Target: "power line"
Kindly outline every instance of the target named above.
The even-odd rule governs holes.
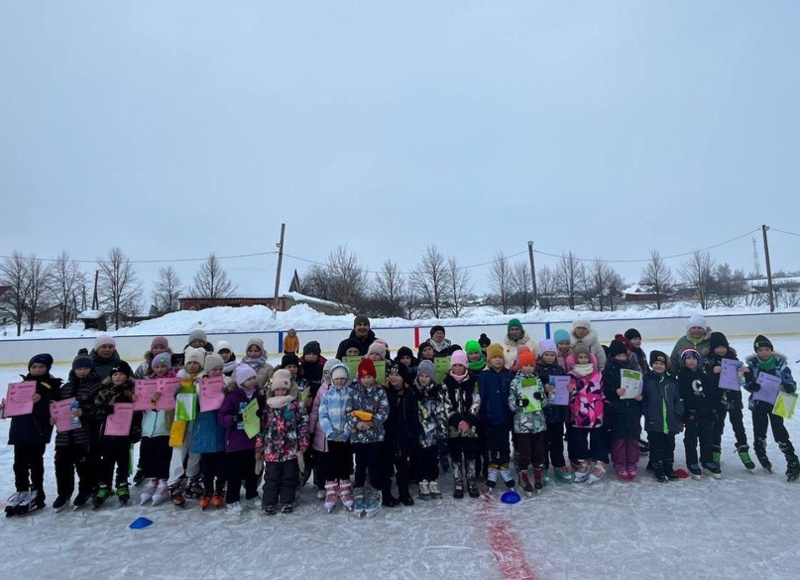
[[[773,231],[798,237],[800,237],[800,234],[792,232],[781,230],[770,226],[770,230]]]
[[[146,264],[198,262],[203,262],[208,260],[208,256],[201,258],[181,258],[165,260],[129,260],[131,264]],[[276,250],[271,252],[266,252],[247,254],[224,256],[215,256],[217,260],[236,259],[272,255],[277,254]],[[44,258],[34,257],[34,260],[41,262],[58,262],[61,258]],[[99,260],[92,260],[70,259],[70,262],[92,264],[96,264]],[[11,259],[13,256],[0,256],[0,259]],[[31,259],[26,257],[25,259]]]

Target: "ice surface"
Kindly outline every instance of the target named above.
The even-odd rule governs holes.
[[[268,517],[257,511],[246,512],[240,517],[230,516],[223,510],[203,513],[191,499],[183,511],[171,506],[118,508],[113,497],[101,510],[55,513],[49,506],[55,498],[52,443],[46,455],[47,509],[29,516],[1,521],[3,558],[0,579],[258,578],[487,579],[534,577],[540,579],[634,578],[653,579],[730,578],[799,579],[800,485],[785,482],[785,460],[769,436],[768,451],[776,472],[771,475],[759,467],[751,475],[734,454],[732,433],[728,424],[723,444],[722,479],[657,484],[644,470],[646,458],[640,462],[641,481],[623,484],[611,472],[596,486],[551,483],[540,495],[513,506],[473,499],[453,500],[450,475],[440,475],[444,500],[382,511],[373,519],[359,521],[343,512],[326,515],[310,484],[303,488],[294,514]],[[13,447],[2,445],[0,449],[0,487],[3,499],[13,493]],[[790,356],[792,363],[800,357],[800,339],[776,339],[776,348]],[[0,370],[0,385],[14,381],[25,368]],[[142,515],[155,522],[144,530],[128,530],[129,524]],[[800,444],[798,418],[786,422],[793,441]],[[684,467],[682,437],[676,440],[676,467]],[[752,352],[750,341],[731,341],[740,353]],[[0,421],[0,438],[7,439],[9,421]],[[643,347],[668,350],[672,345],[650,342]],[[748,438],[752,444],[751,414],[745,412]],[[69,368],[58,366],[53,373],[65,377]],[[132,503],[138,504],[138,490],[134,489]]]

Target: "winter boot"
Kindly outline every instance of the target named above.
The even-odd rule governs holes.
[[[382,498],[382,502],[381,502],[384,507],[390,508],[394,508],[399,506],[399,500],[393,496],[389,490],[385,490],[381,492]]]
[[[589,478],[590,465],[588,461],[584,460],[578,461],[578,466],[574,473],[574,479],[575,483],[581,483],[587,481]]]
[[[91,496],[91,494],[87,492],[79,492],[76,496],[73,502],[73,510],[76,510],[85,505]]]
[[[500,468],[500,475],[508,489],[514,489],[515,485],[515,481],[510,471],[508,464],[503,464]]]
[[[598,482],[603,479],[606,473],[606,467],[605,463],[598,461],[590,472],[588,482],[589,484],[593,484]]]
[[[354,506],[355,500],[352,487],[350,480],[340,480],[338,488],[339,492],[339,497],[343,505],[347,510],[352,511]],[[363,501],[363,490],[362,492],[362,503]]]
[[[382,503],[382,494],[380,490],[376,490],[372,489],[369,497],[365,503],[365,513],[366,517],[373,517],[377,514],[381,507]]]
[[[157,479],[153,478],[147,478],[145,481],[144,487],[140,495],[140,505],[144,505],[151,501],[155,492],[157,485]]]
[[[69,504],[70,497],[62,495],[58,495],[52,506],[55,509],[56,513],[59,513],[65,509]]]
[[[668,483],[670,480],[665,471],[662,462],[652,462],[653,475],[657,482],[662,483]]]
[[[519,473],[519,481],[520,485],[525,493],[529,495],[533,493],[533,485],[531,484],[529,476],[527,470]]]
[[[430,483],[426,480],[421,480],[419,483],[419,498],[422,500],[431,500],[430,487]],[[458,487],[458,482],[456,482],[456,490]],[[463,495],[463,489],[462,491],[462,497]]]
[[[721,474],[720,465],[713,461],[711,462],[707,462],[702,464],[703,470],[706,474],[710,476],[714,479],[721,479]]]
[[[281,513],[285,514],[289,514],[293,513],[293,504],[289,503],[285,504],[284,504],[281,510]]]
[[[185,507],[186,499],[183,492],[182,487],[179,483],[170,488],[170,498],[173,504],[177,507]]]
[[[756,467],[750,456],[749,452],[749,448],[747,445],[743,445],[737,448],[737,453],[740,459],[744,465],[748,470],[752,470]]]
[[[171,493],[166,480],[163,479],[158,481],[157,485],[152,497],[152,505],[155,506],[165,502],[170,498],[170,493]]]
[[[111,495],[111,489],[105,486],[100,486],[93,500],[93,509],[99,509]]]
[[[637,475],[637,465],[635,464],[629,464],[627,467],[628,479],[629,481],[633,481],[636,479]]]
[[[354,488],[354,513],[360,517],[364,517],[365,503],[365,491],[363,487],[358,488]]]
[[[554,469],[556,480],[565,483],[572,483],[572,470],[570,466],[566,465],[561,467],[555,467]]]
[[[664,465],[664,473],[670,481],[677,481],[680,479],[677,474],[673,467],[673,461],[665,461],[663,465]]]
[[[800,463],[791,442],[787,441],[778,443],[780,449],[784,454],[787,462],[787,466],[785,474],[789,482],[796,481],[800,475]]]
[[[438,481],[432,479],[429,483],[429,487],[431,499],[442,499],[442,494],[440,490],[438,485]],[[463,489],[462,492],[463,494]]]
[[[121,506],[127,506],[130,500],[130,492],[129,487],[127,483],[117,485],[116,493],[119,502]]]
[[[541,491],[544,486],[543,479],[543,469],[539,468],[534,468],[534,488],[537,493]]]
[[[754,445],[753,446],[757,459],[762,467],[763,468],[771,472],[772,470],[772,465],[767,456],[766,451],[766,438],[762,438],[754,441]]]
[[[628,481],[629,477],[627,470],[626,464],[614,464],[614,469],[618,476],[622,481]]]
[[[717,465],[721,465],[721,460],[722,450],[721,446],[715,445],[713,446],[712,447],[712,458],[713,462],[717,463]]]
[[[693,480],[698,480],[702,479],[702,474],[703,472],[699,464],[692,464],[687,467]]]
[[[338,484],[337,482],[330,482],[325,484],[325,493],[324,506],[328,513],[330,513],[336,508],[339,493]]]

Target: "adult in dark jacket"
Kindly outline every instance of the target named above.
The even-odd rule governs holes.
[[[409,457],[419,446],[421,431],[416,394],[408,382],[407,370],[403,364],[393,364],[387,371],[387,384],[385,388],[389,405],[389,413],[384,425],[383,463],[384,467],[384,486],[382,500],[383,506],[394,507],[398,506],[398,499],[391,495],[391,478],[395,471],[399,500],[410,505],[409,480]]]
[[[110,377],[111,369],[118,365],[121,359],[116,349],[116,342],[114,338],[106,334],[101,334],[95,340],[94,347],[90,354],[94,365],[95,372],[101,380]]]
[[[687,333],[677,341],[670,356],[670,363],[669,372],[677,374],[680,364],[679,358],[681,353],[687,348],[693,348],[698,351],[701,357],[705,358],[710,352],[710,340],[711,329],[707,325],[705,318],[702,315],[696,314],[689,318],[687,325]]]
[[[336,359],[341,360],[345,355],[348,346],[357,345],[361,356],[366,355],[368,348],[374,342],[376,337],[375,333],[371,330],[369,318],[364,315],[357,315],[354,320],[354,328],[347,339],[341,341],[337,350]]]
[[[669,359],[665,353],[655,350],[650,355],[651,371],[645,374],[643,381],[642,407],[650,445],[650,459],[656,479],[660,482],[678,479],[673,469],[674,457],[675,437],[682,427],[680,420],[683,414],[684,408],[676,379],[666,374],[666,370]]]
[[[631,398],[622,399],[618,391],[621,387],[621,375],[623,370],[632,368],[628,353],[627,346],[622,342],[614,339],[609,346],[609,351],[605,366],[602,372],[602,382],[605,396],[609,403],[605,409],[609,422],[611,438],[611,455],[615,470],[621,479],[626,480],[636,478],[636,467],[640,457],[639,438],[641,431],[641,395]]]
[[[420,346],[420,350],[423,344],[427,344],[430,345],[434,352],[434,357],[444,357],[451,356],[454,350],[458,350],[461,348],[457,345],[454,345],[449,339],[445,338],[445,328],[441,325],[434,325],[430,331],[430,338],[422,343]]]
[[[22,376],[23,381],[32,381],[36,383],[32,413],[27,415],[13,416],[9,431],[9,444],[14,446],[14,468],[16,492],[6,507],[7,515],[22,514],[45,506],[45,494],[43,485],[44,471],[44,457],[46,445],[50,442],[53,428],[50,424],[50,403],[59,400],[59,390],[63,380],[53,377],[50,372],[54,360],[50,354],[38,354],[31,358],[28,365],[28,373]]]

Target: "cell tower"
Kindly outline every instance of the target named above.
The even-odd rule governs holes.
[[[761,277],[759,256],[758,254],[756,238],[754,237],[752,238],[753,250],[753,256],[754,272],[756,277],[759,278]]]

